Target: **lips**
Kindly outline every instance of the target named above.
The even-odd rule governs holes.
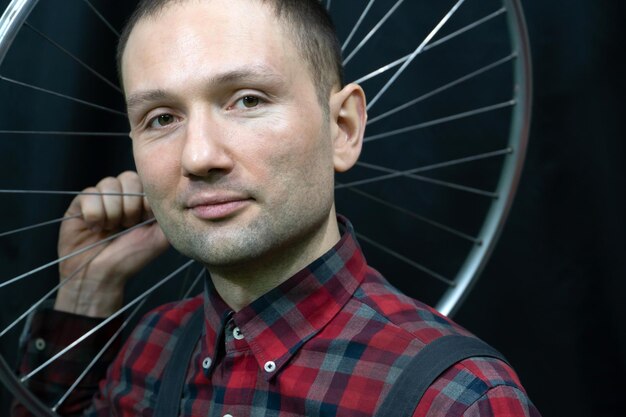
[[[234,195],[213,195],[211,196],[199,196],[191,198],[187,204],[188,209],[197,217],[204,220],[217,220],[226,218],[235,214],[245,208],[251,203],[252,199],[246,196]]]

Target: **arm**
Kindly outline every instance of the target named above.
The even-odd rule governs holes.
[[[528,398],[525,393],[518,388],[505,385],[501,385],[489,390],[476,401],[468,407],[462,416],[465,417],[541,417],[539,412]]]
[[[494,358],[475,357],[461,361],[443,373],[427,390],[413,413],[413,417],[542,417],[528,397],[513,369],[506,363]]]
[[[35,314],[28,329],[29,333],[20,347],[20,375],[28,375],[65,347],[102,322],[102,319],[80,316],[44,308]],[[54,406],[72,385],[91,361],[99,355],[100,351],[119,328],[120,319],[104,327],[79,345],[76,349],[71,350],[31,377],[25,383],[26,387],[44,403],[50,407]],[[97,360],[89,373],[84,377],[59,408],[57,413],[64,416],[78,416],[89,405],[100,380],[119,349],[121,340],[117,339]],[[12,417],[31,416],[30,412],[21,404],[14,402],[11,412]]]
[[[441,391],[431,386],[414,412],[412,417],[541,417],[540,413],[520,387],[508,385],[499,385],[486,389],[484,382],[469,378],[455,381],[450,381],[448,386]],[[462,388],[462,384],[468,384]]]
[[[168,244],[158,224],[153,222],[79,255],[70,257],[59,265],[60,278],[67,281],[59,291],[54,306],[55,311],[40,312],[35,316],[28,339],[22,349],[20,373],[24,375],[68,345],[117,310],[122,304],[125,284],[128,279],[167,248]],[[123,194],[144,192],[136,172],[127,171],[114,178],[105,178],[95,186],[84,190],[98,195],[78,195],[69,206],[65,216],[72,217],[61,225],[58,246],[59,257],[63,257],[152,217],[149,205],[143,196],[102,195],[102,193]],[[38,375],[29,381],[29,388],[44,401],[52,405],[74,381],[119,327],[121,319],[101,330],[53,363]],[[88,406],[100,380],[119,347],[118,342],[101,359],[58,412],[62,415],[79,415]],[[29,416],[22,406],[14,405],[12,416]],[[41,350],[37,346],[37,340],[44,341],[46,346]]]

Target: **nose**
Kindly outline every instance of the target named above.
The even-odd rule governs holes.
[[[227,133],[225,127],[218,122],[214,120],[205,112],[201,112],[191,115],[187,124],[186,135],[181,157],[181,168],[183,176],[190,177],[205,177],[219,173],[226,173],[233,168],[233,160],[227,148]]]

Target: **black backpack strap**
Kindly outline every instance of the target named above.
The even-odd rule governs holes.
[[[203,319],[204,318],[202,305],[194,313],[183,329],[165,369],[159,390],[153,417],[174,417],[179,415],[179,411],[183,388],[188,367],[194,349],[202,333]]]
[[[492,357],[507,362],[503,355],[489,345],[477,338],[458,335],[443,336],[428,344],[416,355],[412,358],[408,365],[404,368],[376,413],[374,417],[411,417],[425,392],[432,383],[446,370],[458,362],[473,357]]]

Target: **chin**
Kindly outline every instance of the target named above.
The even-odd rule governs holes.
[[[170,239],[170,243],[181,253],[203,264],[208,267],[212,266],[219,267],[231,267],[247,263],[255,259],[261,258],[271,245],[272,239],[260,239],[255,235],[236,233],[207,232],[199,235],[198,231],[183,233],[176,233]]]

